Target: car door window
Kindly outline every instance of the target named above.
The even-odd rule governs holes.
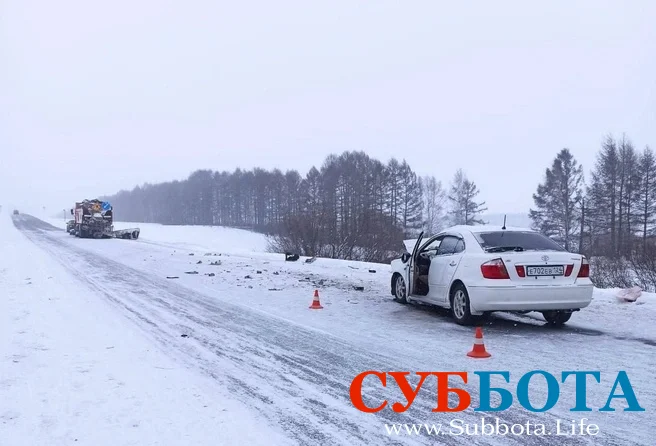
[[[442,242],[439,246],[438,250],[437,255],[446,255],[455,253],[455,250],[459,240],[458,238],[451,236],[445,236]]]
[[[424,246],[421,250],[421,252],[433,251],[436,252],[440,245],[442,241],[441,237],[432,241]]]
[[[463,240],[461,239],[459,239],[455,247],[454,252],[455,253],[457,254],[458,253],[464,252],[465,248],[465,245]]]

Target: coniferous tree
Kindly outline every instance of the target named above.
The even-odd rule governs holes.
[[[403,185],[401,189],[401,203],[402,209],[401,214],[402,222],[401,226],[406,237],[417,236],[423,225],[423,213],[422,186],[420,178],[413,172],[407,163],[404,160],[401,166],[401,176]]]
[[[547,168],[545,173],[544,182],[538,186],[537,190],[533,197],[536,209],[531,209],[529,215],[533,222],[533,227],[563,245],[566,250],[573,250],[578,243],[581,220],[581,213],[583,174],[582,166],[578,164],[569,150],[565,148],[561,150],[554,160],[551,168]]]
[[[639,189],[638,200],[639,209],[637,213],[639,217],[638,221],[640,230],[642,233],[642,252],[645,253],[647,249],[647,238],[649,231],[656,223],[656,158],[652,150],[647,146],[641,154],[639,161],[638,174],[641,180]]]
[[[639,173],[639,157],[634,148],[633,144],[623,136],[618,148],[620,168],[619,175],[620,180],[618,197],[619,199],[619,209],[618,214],[619,224],[618,231],[619,235],[618,242],[618,253],[621,255],[628,255],[632,252],[636,230],[639,224],[639,217],[638,213],[640,196],[640,185],[641,179]]]
[[[461,168],[456,173],[453,180],[448,198],[451,204],[451,208],[450,213],[452,224],[457,225],[467,225],[486,224],[480,218],[480,214],[486,211],[485,202],[480,202],[474,201],[480,192],[474,182],[468,179]]]
[[[592,238],[592,247],[595,252],[613,256],[617,254],[618,217],[619,165],[619,156],[616,142],[611,136],[607,136],[598,154],[595,166],[591,174],[591,181],[587,190],[586,210],[588,215],[587,219],[591,228]]]

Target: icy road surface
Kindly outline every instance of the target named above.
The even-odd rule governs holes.
[[[52,375],[65,384],[43,391],[47,402],[16,391],[21,386],[32,389],[29,374],[15,372],[5,355],[0,383],[0,397],[10,405],[0,408],[0,439],[11,438],[11,444],[36,444],[27,440],[57,434],[63,445],[82,408],[75,412],[52,409],[53,403],[66,408],[75,392],[83,392],[94,424],[74,437],[81,444],[252,444],[263,437],[271,444],[328,445],[403,444],[549,445],[553,444],[652,445],[655,394],[652,374],[656,365],[654,320],[640,321],[640,315],[653,316],[653,296],[645,296],[646,305],[630,307],[638,331],[612,320],[617,306],[605,305],[606,315],[595,309],[580,315],[581,325],[553,331],[532,317],[495,317],[485,328],[485,344],[494,357],[480,362],[464,356],[473,343],[473,330],[453,324],[443,311],[399,305],[390,299],[388,266],[319,260],[311,264],[283,262],[281,254],[219,252],[179,243],[149,240],[145,231],[138,241],[77,239],[42,221],[23,215],[13,219],[19,232],[7,226],[6,245],[20,248],[31,239],[24,249],[34,253],[18,262],[3,258],[5,273],[15,281],[9,289],[7,309],[20,319],[21,306],[14,300],[27,297],[18,290],[31,286],[18,280],[21,275],[35,283],[51,280],[60,287],[59,300],[29,302],[29,308],[41,315],[19,334],[8,331],[21,327],[14,322],[3,328],[6,340],[24,336],[28,341],[5,349],[27,348],[41,336],[57,336],[48,313],[70,305],[70,295],[87,302],[88,311],[96,311],[77,332],[76,350],[60,352],[88,362],[85,347],[112,366],[110,345],[137,350],[147,345],[171,362],[166,380],[158,380],[153,361],[124,358],[123,372],[148,388],[148,398],[140,386],[114,394],[99,382],[77,389],[65,372],[35,364],[44,380]],[[533,414],[516,405],[510,410],[495,414],[474,413],[440,414],[430,412],[435,405],[434,385],[425,385],[409,411],[398,414],[387,409],[374,415],[355,411],[349,400],[349,384],[358,373],[367,370],[393,371],[510,370],[511,384],[497,383],[512,390],[523,373],[535,369],[546,370],[559,377],[562,370],[601,370],[601,384],[588,383],[588,404],[595,411],[582,414],[568,412],[575,402],[573,381],[561,385],[560,403],[549,413]],[[454,419],[478,424],[483,415],[510,423],[543,423],[552,428],[558,418],[567,421],[584,416],[600,427],[598,437],[491,437],[386,435],[385,423],[446,423]],[[615,402],[617,413],[597,413],[605,403],[618,370],[627,371],[645,413],[623,412],[624,404]],[[384,400],[405,401],[393,387],[382,388],[373,380],[367,383],[365,401],[374,407]],[[180,431],[176,435],[142,431],[143,420],[165,425],[159,417],[169,418]],[[531,385],[531,401],[538,407],[546,400],[544,381]],[[132,398],[144,400],[126,421],[121,401]],[[314,288],[320,289],[324,310],[308,311]],[[34,423],[29,417],[41,417],[49,406],[50,422],[61,426],[55,433],[47,423]],[[211,408],[191,404],[192,396],[217,405]],[[32,266],[44,253],[58,262]],[[467,385],[475,405],[478,400],[475,379]],[[121,440],[127,423],[132,423],[131,442]],[[71,309],[65,328],[79,325]],[[120,315],[127,319],[125,333],[116,329]],[[211,412],[224,427],[218,429],[207,412]],[[353,290],[354,285],[366,287],[364,292]]]

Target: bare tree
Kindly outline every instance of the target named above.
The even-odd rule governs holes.
[[[424,230],[431,234],[435,234],[441,230],[446,222],[447,202],[446,192],[443,187],[441,181],[437,180],[434,176],[426,176],[422,178],[424,209]]]

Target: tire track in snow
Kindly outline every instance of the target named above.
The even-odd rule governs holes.
[[[524,424],[528,421],[555,426],[555,417],[549,414],[530,414],[514,408],[502,413],[487,414],[470,410],[456,414],[431,414],[435,401],[420,394],[410,410],[401,414],[385,410],[374,415],[361,413],[352,407],[348,395],[348,387],[353,377],[365,370],[395,370],[398,361],[385,355],[366,351],[356,344],[328,336],[279,318],[258,312],[235,303],[220,301],[68,244],[50,233],[53,227],[36,219],[21,215],[14,223],[31,240],[50,253],[77,276],[79,280],[119,309],[167,352],[190,367],[199,370],[212,377],[238,399],[257,410],[274,424],[283,427],[289,436],[302,444],[342,445],[371,444],[436,444],[435,438],[427,435],[390,437],[384,433],[384,424],[446,423],[455,417],[469,423],[480,423],[481,416],[499,417],[502,422]],[[553,437],[503,437],[439,436],[440,444],[495,444],[552,445]],[[393,396],[375,387],[366,391],[365,399],[379,402]],[[573,437],[558,437],[558,445],[592,444],[590,439]],[[626,444],[622,440],[606,435],[607,444]],[[427,391],[422,390],[423,395],[435,395],[435,385],[425,385]],[[406,370],[413,370],[412,364],[404,364]]]

